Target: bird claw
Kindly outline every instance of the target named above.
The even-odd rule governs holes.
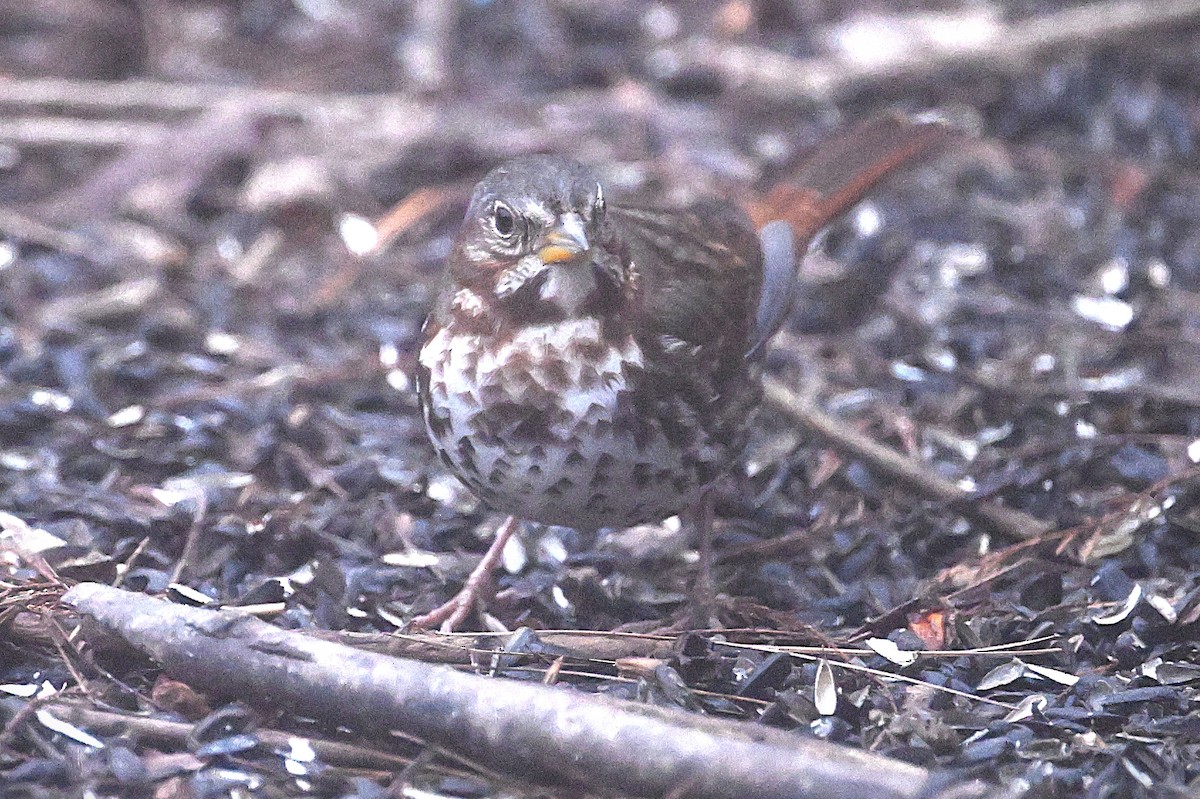
[[[438,624],[441,633],[452,633],[463,622],[474,608],[483,606],[485,602],[484,592],[490,590],[492,574],[499,565],[505,545],[518,529],[519,521],[510,515],[498,529],[492,543],[482,559],[468,577],[460,591],[444,604],[411,620],[409,626],[416,629],[428,629]]]
[[[409,628],[420,629],[429,629],[437,625],[440,632],[446,634],[454,632],[466,619],[470,612],[480,601],[478,586],[469,582],[449,600],[431,611],[413,618],[409,623]]]

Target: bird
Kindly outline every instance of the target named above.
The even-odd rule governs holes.
[[[819,145],[799,168],[749,209],[727,198],[702,198],[680,205],[612,201],[596,171],[566,156],[527,154],[497,166],[476,185],[448,257],[434,306],[423,327],[416,383],[426,431],[443,464],[491,509],[506,515],[483,559],[451,600],[409,622],[414,627],[456,628],[480,605],[505,546],[523,520],[587,530],[627,527],[689,512],[698,520],[702,561],[698,583],[709,592],[710,511],[706,510],[710,487],[735,466],[762,396],[758,378],[766,346],[787,318],[796,291],[798,262],[814,235],[890,173],[912,162],[945,137],[947,125],[889,115],[868,120]]]

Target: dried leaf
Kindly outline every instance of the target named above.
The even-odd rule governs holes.
[[[1162,505],[1152,497],[1138,497],[1129,507],[1126,512],[1117,518],[1101,524],[1083,545],[1080,550],[1080,556],[1084,563],[1093,564],[1127,549],[1135,543],[1137,531],[1144,525],[1162,514]]]
[[[940,610],[935,610],[912,617],[909,621],[909,629],[921,639],[927,649],[934,650],[940,650],[945,647],[946,637],[946,613]]]
[[[1176,685],[1200,681],[1200,665],[1189,663],[1172,662],[1170,663],[1160,663],[1150,676],[1162,685]]]
[[[203,606],[212,604],[214,600],[205,594],[184,584],[178,583],[172,583],[167,587],[170,593],[184,604],[196,606]]]
[[[156,680],[151,691],[151,697],[158,706],[177,713],[185,718],[195,720],[203,718],[213,711],[206,696],[196,691],[186,684],[161,675]]]
[[[26,558],[33,554],[65,546],[66,542],[42,529],[29,526],[23,519],[0,511],[0,548],[11,549],[20,555]]]
[[[415,551],[392,552],[383,554],[380,558],[381,563],[391,566],[399,566],[421,568],[436,566],[440,561],[440,557],[433,552]]]
[[[1177,621],[1178,615],[1171,602],[1164,597],[1152,594],[1146,597],[1147,601],[1168,623],[1173,624]]]

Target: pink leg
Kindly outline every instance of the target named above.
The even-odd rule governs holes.
[[[490,583],[492,574],[499,564],[506,544],[519,527],[518,519],[510,515],[496,531],[494,539],[480,562],[471,573],[460,591],[447,602],[423,615],[413,618],[410,623],[410,627],[424,629],[439,625],[441,632],[452,632],[464,621],[472,609],[484,602],[484,589]]]

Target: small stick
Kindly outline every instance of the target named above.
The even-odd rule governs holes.
[[[1020,511],[1007,508],[992,500],[981,500],[951,481],[936,474],[919,462],[910,459],[850,428],[809,401],[804,400],[777,379],[766,377],[763,382],[766,400],[773,407],[786,414],[808,432],[817,436],[838,450],[865,461],[869,467],[925,497],[953,504],[956,510],[972,520],[983,524],[1008,537],[1024,540],[1036,538],[1050,530],[1052,525]]]
[[[18,145],[45,147],[65,145],[98,149],[119,148],[156,142],[171,132],[171,126],[160,122],[100,120],[43,116],[0,119],[0,142]]]
[[[238,104],[248,115],[261,114],[305,118],[324,117],[333,108],[348,111],[380,108],[409,109],[415,115],[421,107],[410,98],[398,94],[374,95],[324,94],[258,89],[217,84],[187,83],[148,80],[100,81],[50,78],[0,80],[0,105],[86,109],[117,111],[145,110],[160,112],[188,112],[205,111],[230,103]]]
[[[186,749],[194,724],[129,714],[95,710],[73,702],[58,702],[45,703],[42,708],[51,712],[55,717],[82,727],[126,730],[140,737],[172,743]],[[288,751],[296,738],[302,738],[311,745],[314,753],[327,764],[345,767],[389,771],[405,767],[413,759],[351,744],[299,736],[294,733],[259,727],[252,732],[263,746],[275,751]]]

